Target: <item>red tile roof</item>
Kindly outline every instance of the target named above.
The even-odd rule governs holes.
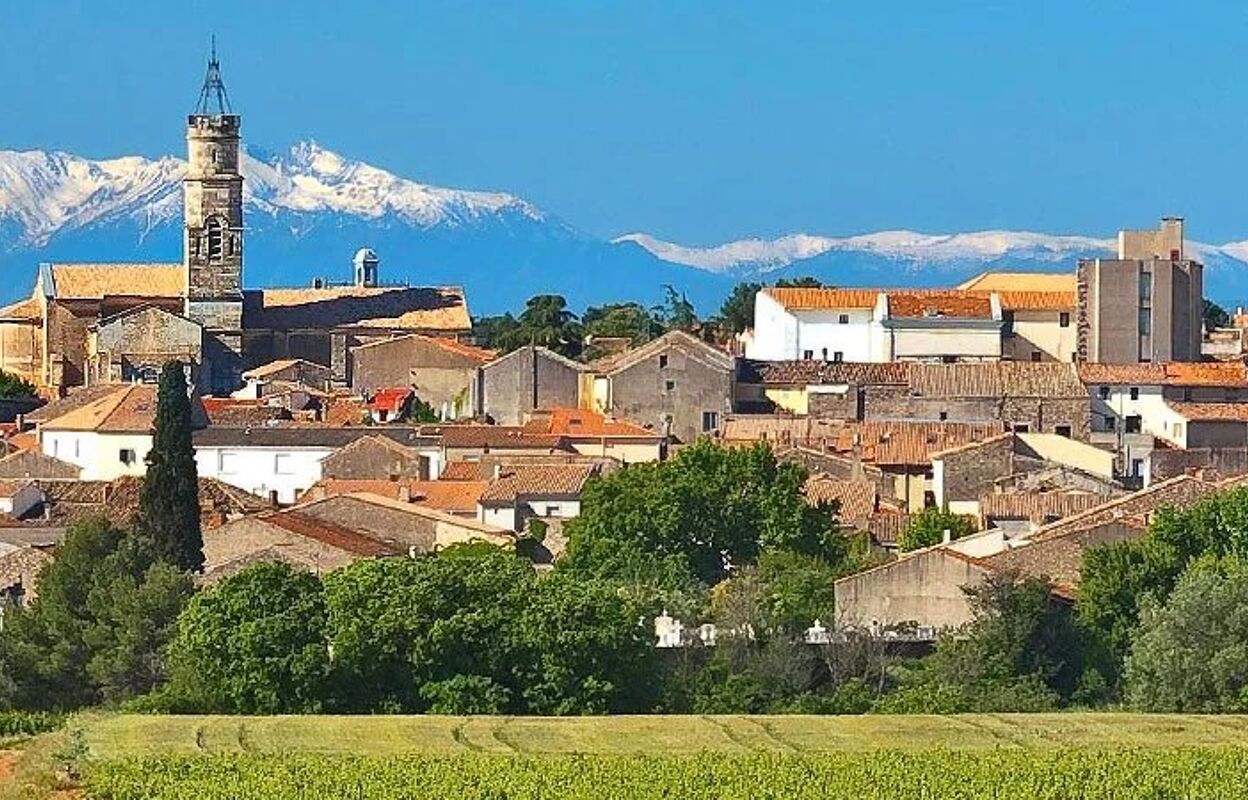
[[[991,301],[987,295],[969,293],[955,290],[931,291],[908,290],[888,293],[889,316],[896,318],[942,317],[947,318],[981,318],[988,319],[992,317]]]
[[[265,522],[294,534],[310,538],[341,550],[365,557],[378,557],[399,554],[397,550],[378,540],[328,521],[316,518],[297,510],[290,510],[272,514],[263,518]]]
[[[872,309],[876,304],[880,289],[851,289],[788,287],[768,287],[762,291],[788,310],[796,310]]]
[[[479,499],[482,504],[513,503],[522,498],[565,497],[578,497],[590,477],[598,473],[594,465],[542,465],[538,466],[511,468],[489,484]]]
[[[1240,361],[1227,362],[1206,362],[1198,363],[1168,362],[1141,364],[1116,364],[1086,363],[1078,365],[1080,378],[1085,385],[1154,385],[1243,388],[1248,387],[1248,368]]]
[[[604,437],[638,437],[653,438],[659,434],[633,423],[608,417],[602,414],[582,409],[558,408],[550,411],[548,424],[544,432],[572,437],[583,436]]]
[[[1188,421],[1215,421],[1248,422],[1248,403],[1226,403],[1168,402],[1167,404],[1177,413]]]
[[[381,390],[375,393],[368,403],[368,408],[393,414],[399,412],[415,392],[410,387],[394,387]]]
[[[394,500],[402,500],[405,490],[407,495],[406,502],[451,513],[467,513],[476,511],[478,501],[488,485],[488,481],[480,480],[450,481],[446,480],[426,481],[415,480],[349,479],[326,478],[316,483],[304,493],[302,500],[317,498],[322,491],[327,496],[363,493],[376,495]]]

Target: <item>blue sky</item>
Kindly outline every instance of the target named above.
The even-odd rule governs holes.
[[[181,152],[181,116],[193,105],[211,32],[217,33],[226,81],[250,142],[277,149],[303,137],[423,182],[512,191],[590,232],[606,236],[640,230],[691,245],[800,231],[833,235],[902,227],[935,232],[999,227],[1108,235],[1119,227],[1148,226],[1163,213],[1185,214],[1192,237],[1213,242],[1248,238],[1244,178],[1248,171],[1248,82],[1244,78],[1248,4],[1148,2],[887,3],[501,2],[151,2],[16,2],[0,1],[0,74],[5,75],[0,148],[59,148],[91,156]]]

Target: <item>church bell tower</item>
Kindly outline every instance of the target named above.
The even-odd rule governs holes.
[[[204,326],[202,388],[216,392],[235,389],[241,369],[243,342],[242,332],[243,180],[239,168],[241,118],[231,110],[216,54],[214,42],[198,103],[187,119],[188,166],[184,186],[184,244],[183,261],[186,277],[185,316]]]

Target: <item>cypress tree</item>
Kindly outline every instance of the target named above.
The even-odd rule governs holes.
[[[204,561],[198,492],[198,479],[192,439],[192,412],[183,365],[175,360],[164,365],[160,377],[152,447],[146,459],[147,468],[140,499],[137,532],[148,540],[156,557],[187,571],[201,572]]]

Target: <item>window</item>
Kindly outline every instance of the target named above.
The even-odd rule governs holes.
[[[948,413],[942,410],[939,414],[939,421],[946,421],[948,418]]]
[[[1032,351],[1030,355],[1031,355],[1031,362],[1040,362],[1042,357],[1041,351]]]
[[[1134,401],[1139,399],[1139,395],[1140,391],[1138,387],[1131,387],[1129,392],[1130,396],[1130,399]]]
[[[1138,415],[1132,415],[1126,417],[1124,421],[1124,432],[1129,434],[1141,432],[1141,417]]]
[[[289,453],[279,453],[275,455],[274,464],[274,468],[275,474],[288,475],[294,473],[294,462],[293,455]]]
[[[1059,327],[1066,328],[1070,326],[1070,316],[1069,312],[1061,312],[1059,316]]]
[[[826,348],[822,348],[821,353],[822,360],[826,362],[828,359],[828,348],[824,347]]]
[[[1014,332],[1015,315],[1013,310],[1003,310],[1002,314],[1003,326],[1003,333],[1006,335],[1012,335]]]
[[[1185,387],[1182,391],[1182,395],[1183,401],[1188,402],[1192,401],[1192,392],[1191,388]]]
[[[665,369],[668,365],[668,358],[667,354],[661,354],[658,358],[658,365],[660,369]]]
[[[224,233],[221,221],[218,217],[211,217],[207,222],[206,227],[208,256],[210,260],[221,260],[224,250]]]
[[[838,324],[849,324],[849,314],[840,314],[838,318]]]
[[[1151,309],[1147,308],[1139,308],[1138,318],[1139,334],[1143,336],[1151,335]]]
[[[940,363],[950,364],[957,363],[957,357],[950,355],[946,355],[940,357]]]
[[[1132,469],[1131,473],[1132,477],[1139,478],[1143,476],[1143,459],[1132,459]]]
[[[664,389],[669,392],[675,390],[675,382],[671,380],[666,380],[664,383]]]
[[[1029,424],[1015,424],[1011,427],[1015,432],[1022,433],[1027,433],[1029,430]]]
[[[1153,276],[1151,272],[1141,272],[1139,278],[1139,298],[1143,301],[1151,300],[1152,296],[1152,286]]]
[[[814,350],[803,350],[803,360],[812,360],[814,355]]]
[[[557,518],[561,517],[561,507],[558,505],[546,505],[544,517]]]
[[[239,467],[239,453],[227,451],[222,451],[219,455],[219,470],[220,474],[233,474],[237,472]]]
[[[1176,439],[1181,439],[1183,434],[1183,428],[1182,423],[1177,422],[1173,424],[1173,434]]]
[[[1104,400],[1108,400],[1110,395],[1110,388],[1107,386],[1102,386],[1098,388],[1098,395],[1099,399]]]
[[[837,363],[843,362],[844,358],[844,355],[842,351],[835,351],[833,354],[833,361]]]
[[[119,460],[123,465],[130,466],[134,464],[137,459],[135,450],[130,448],[124,448],[119,450]]]
[[[1113,417],[1106,417],[1104,420],[1104,427],[1107,432],[1114,432],[1116,429],[1116,424],[1117,420]]]
[[[709,432],[718,429],[718,413],[714,411],[702,411],[702,432]]]
[[[1055,434],[1066,438],[1070,438],[1072,433],[1072,429],[1070,425],[1057,425],[1054,429]]]

